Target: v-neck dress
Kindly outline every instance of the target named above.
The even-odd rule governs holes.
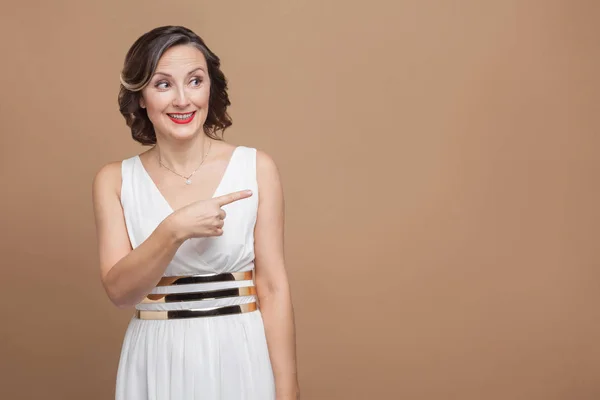
[[[167,320],[146,320],[133,316],[126,330],[117,371],[116,388],[116,400],[270,400],[275,398],[274,382],[261,313],[258,309],[249,313]],[[234,151],[213,197],[251,188],[253,196],[222,206],[226,213],[222,236],[190,239],[183,243],[164,272],[164,277],[241,272],[254,270],[254,227],[256,222],[259,192],[256,177],[256,149],[239,145]],[[122,161],[121,202],[131,246],[135,248],[145,241],[165,217],[173,213],[172,209],[145,169],[138,155]],[[256,301],[255,295],[193,301],[135,305],[137,310],[155,310],[200,309],[251,303]],[[189,284],[199,290],[215,290],[253,285],[252,280]],[[152,289],[152,294],[176,293],[176,286],[159,286]]]

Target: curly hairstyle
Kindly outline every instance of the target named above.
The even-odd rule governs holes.
[[[132,138],[143,145],[151,145],[156,144],[156,133],[145,109],[140,107],[141,92],[148,84],[155,72],[159,60],[166,50],[177,45],[193,45],[201,51],[206,60],[210,82],[209,109],[203,129],[207,136],[217,140],[222,140],[217,133],[220,129],[222,137],[226,128],[232,125],[231,119],[227,112],[227,107],[231,104],[227,91],[227,80],[220,68],[220,58],[210,50],[199,36],[189,29],[181,26],[162,26],[149,31],[137,39],[128,51],[126,55],[120,79],[121,83],[118,97],[119,109],[131,131]]]

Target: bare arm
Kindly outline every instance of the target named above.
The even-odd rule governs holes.
[[[97,174],[94,180],[92,191],[102,282],[109,298],[119,309],[135,305],[155,287],[183,240],[174,236],[173,231],[169,225],[170,219],[165,219],[149,237],[133,251],[128,237],[120,199],[121,171],[121,162],[106,164]]]
[[[290,399],[296,399],[299,394],[299,388],[297,376],[294,315],[284,259],[284,205],[283,192],[277,168],[273,160],[265,153],[257,151],[257,176],[259,188],[259,201],[257,221],[255,228],[255,260],[257,293],[263,318],[272,367],[274,372],[277,400]]]
[[[121,176],[121,161],[105,165],[96,175],[93,185],[93,200],[100,262],[101,278],[105,289],[111,301],[120,308],[137,305],[156,286],[181,244],[188,238],[199,237],[219,236],[223,234],[223,220],[226,214],[220,207],[251,196],[252,192],[240,191],[205,200],[194,202],[176,211],[163,220],[149,237],[136,248],[132,249],[128,236],[120,198]]]

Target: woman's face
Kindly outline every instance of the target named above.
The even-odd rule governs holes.
[[[168,49],[159,60],[155,73],[148,84],[142,91],[140,106],[145,107],[158,137],[162,137],[178,139],[188,139],[202,132],[204,123],[207,117],[209,104],[210,84],[206,61],[202,53],[195,47],[191,45],[179,45]]]

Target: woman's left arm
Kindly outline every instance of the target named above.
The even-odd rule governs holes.
[[[297,374],[294,314],[284,260],[284,204],[283,191],[277,167],[272,158],[264,152],[257,150],[257,158],[256,162],[259,200],[257,220],[254,233],[255,237],[255,281],[259,303],[263,318],[268,347],[275,380],[276,400],[296,400],[299,396],[299,387]]]

